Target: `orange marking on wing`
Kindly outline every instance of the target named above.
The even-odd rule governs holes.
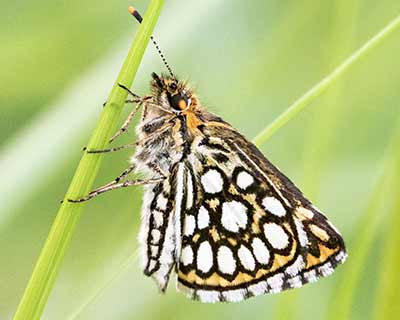
[[[237,285],[248,282],[254,279],[254,277],[246,273],[240,272],[233,281],[229,281],[216,273],[214,273],[209,277],[205,279],[197,275],[194,269],[187,274],[184,274],[180,271],[178,275],[180,279],[181,279],[189,283],[193,283],[199,285],[219,286],[226,287]]]
[[[322,245],[318,245],[319,247],[320,253],[320,257],[316,257],[312,255],[309,253],[307,256],[307,262],[306,269],[310,268],[316,265],[324,262],[331,256],[338,252],[338,248],[334,249],[330,249]]]
[[[209,231],[211,237],[213,238],[214,242],[216,242],[220,241],[220,236],[217,230],[216,229],[214,225]]]

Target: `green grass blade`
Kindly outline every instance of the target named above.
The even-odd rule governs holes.
[[[299,98],[284,112],[275,120],[254,138],[254,142],[259,145],[263,144],[269,138],[279,129],[294,117],[302,110],[319,96],[342,75],[356,62],[366,55],[366,54],[383,40],[400,26],[400,14],[384,28],[350,56],[332,72]]]
[[[15,315],[13,319],[39,319],[45,306],[76,225],[80,217],[81,210],[84,204],[75,204],[64,201],[60,208],[38,260],[31,277]],[[102,113],[99,121],[88,144],[88,148],[95,149],[103,149],[114,132],[127,95],[126,91],[118,87],[118,82],[130,87],[132,83],[161,10],[163,0],[152,0],[144,17],[144,21],[140,26],[129,52],[111,92],[107,103]],[[97,154],[89,154],[85,153],[80,162],[64,199],[75,199],[86,195],[91,189],[100,166],[102,156]]]
[[[398,247],[400,243],[400,234],[399,230],[400,220],[400,199],[398,195],[398,191],[400,187],[399,179],[400,175],[400,149],[398,148],[400,139],[400,126],[399,131],[393,144],[395,152],[393,158],[394,170],[388,174],[393,182],[387,190],[391,190],[391,199],[395,201],[386,216],[385,223],[386,236],[384,240],[384,244],[383,251],[381,255],[383,258],[379,264],[380,270],[379,279],[374,308],[374,319],[397,319],[400,311],[400,293],[399,289],[400,279],[399,267],[400,263],[400,251]],[[387,191],[385,195],[387,201]]]
[[[385,156],[385,161],[383,165],[383,171],[375,186],[364,214],[360,215],[360,222],[358,226],[354,243],[349,249],[349,258],[346,264],[346,273],[341,280],[335,294],[336,298],[331,300],[330,310],[329,314],[331,319],[351,319],[352,315],[352,308],[356,294],[357,288],[363,274],[363,270],[377,234],[378,228],[383,217],[382,212],[382,207],[388,203],[388,190],[397,190],[399,185],[396,179],[396,173],[394,169],[397,164],[397,178],[400,174],[400,153],[398,148],[398,144],[400,137],[400,125],[392,138]],[[393,251],[393,242],[389,242],[389,250],[385,252],[390,256],[390,251]],[[384,273],[383,282],[387,279],[387,275],[390,274],[390,270]],[[396,234],[388,235],[388,240],[397,236]],[[391,317],[383,317],[379,319],[391,319]],[[397,196],[396,191],[394,191],[393,197]],[[395,267],[395,274],[398,269]],[[390,264],[387,269],[391,269]],[[395,215],[393,211],[391,215]],[[395,286],[390,287],[395,289]]]

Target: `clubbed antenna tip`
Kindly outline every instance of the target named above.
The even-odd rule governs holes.
[[[128,12],[140,23],[141,23],[143,19],[139,12],[132,6],[129,6],[128,8]]]

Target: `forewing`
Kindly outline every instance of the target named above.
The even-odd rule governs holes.
[[[269,292],[273,293],[292,288],[299,287],[306,283],[315,281],[319,277],[331,274],[336,265],[344,261],[346,254],[342,237],[332,224],[306,199],[293,183],[269,162],[255,146],[225,123],[203,128],[203,134],[195,138],[185,165],[185,183],[188,196],[181,218],[182,231],[180,257],[178,268],[178,289],[183,291],[192,298],[205,302],[228,301],[239,301],[249,297]]]
[[[141,248],[141,255],[142,265],[145,275],[153,277],[157,283],[161,291],[165,291],[169,280],[170,274],[176,261],[177,252],[176,254],[177,243],[180,236],[179,232],[180,226],[177,228],[175,216],[176,206],[176,180],[177,170],[174,170],[170,177],[161,182],[156,184],[148,185],[143,200],[141,229],[139,235],[139,241]]]

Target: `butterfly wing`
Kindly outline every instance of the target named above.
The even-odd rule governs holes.
[[[254,145],[225,123],[215,122],[202,127],[202,134],[198,134],[192,143],[191,152],[185,161],[184,184],[187,191],[181,211],[181,242],[179,246],[180,257],[177,266],[178,280],[177,287],[190,297],[205,302],[228,301],[240,301],[246,298],[266,293],[275,293],[286,289],[299,287],[306,283],[315,281],[319,278],[331,274],[336,266],[345,260],[346,254],[343,238],[327,218],[306,199],[295,185],[270,163]]]
[[[177,220],[175,219],[176,203],[175,197],[176,193],[175,179],[177,174],[176,168],[171,174],[170,178],[156,184],[148,185],[144,197],[141,215],[142,221],[139,236],[139,240],[141,251],[141,258],[142,266],[145,275],[153,277],[162,292],[166,290],[171,272],[175,263],[177,255],[176,250],[179,237],[179,232],[180,226],[177,227]]]

